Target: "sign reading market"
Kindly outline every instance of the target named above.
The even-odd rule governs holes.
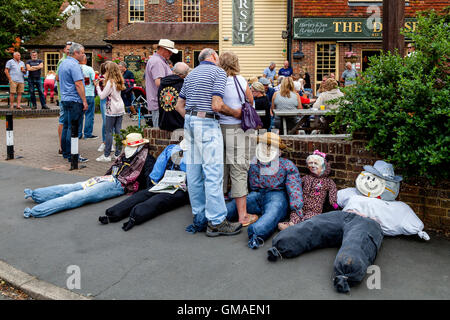
[[[233,45],[254,45],[254,22],[253,17],[254,7],[253,0],[233,0],[233,4],[232,35],[232,41]]]
[[[350,39],[355,40],[382,39],[382,29],[383,31],[382,19],[377,19],[371,17],[367,18],[294,18],[294,39]],[[404,25],[406,32],[414,32],[416,27],[416,20],[411,18],[407,18]]]

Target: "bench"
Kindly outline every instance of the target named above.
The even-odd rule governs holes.
[[[24,86],[24,92],[22,93],[22,97],[23,99],[27,99],[27,106],[31,108],[31,102],[29,90],[29,87],[27,79],[25,79]],[[0,99],[8,99],[8,105],[10,105],[10,95],[9,88],[10,90],[10,86],[9,84],[7,85],[0,85],[0,90],[5,89],[3,90],[7,92],[5,93],[0,93]],[[35,95],[38,94],[38,90],[39,89],[35,88]],[[42,77],[41,76],[42,86],[43,87],[44,78]]]

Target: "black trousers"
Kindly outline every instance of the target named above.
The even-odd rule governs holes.
[[[136,225],[137,225],[147,221],[159,215],[175,209],[188,203],[188,193],[183,191],[179,190],[173,194],[163,193],[157,193],[149,192],[147,188],[136,193],[119,203],[107,209],[106,212],[110,222],[117,222],[127,217],[133,218]]]
[[[318,215],[310,219],[290,227],[282,231],[273,238],[271,251],[276,248],[283,258],[293,258],[313,249],[331,247],[340,247],[339,251],[334,262],[334,270],[335,276],[341,276],[345,277],[350,285],[353,285],[360,282],[366,274],[368,268],[374,261],[383,239],[383,234],[380,224],[371,219],[360,216],[353,213],[341,211],[334,211]]]

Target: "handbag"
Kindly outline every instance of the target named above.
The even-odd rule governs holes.
[[[240,91],[242,91],[244,97],[244,101],[242,104],[242,108],[241,126],[244,131],[249,129],[253,129],[257,130],[263,127],[263,124],[259,116],[251,103],[247,101],[245,97],[245,93],[235,76],[234,80],[236,88],[240,101],[242,101]]]

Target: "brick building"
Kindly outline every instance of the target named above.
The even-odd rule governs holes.
[[[335,73],[336,78],[340,77],[347,61],[351,62],[358,71],[363,71],[368,65],[368,58],[373,55],[377,55],[382,49],[382,23],[373,19],[378,12],[382,21],[382,0],[372,0],[368,1],[356,0],[294,0],[293,7],[293,49],[293,53],[301,51],[305,56],[300,59],[296,59],[294,54],[292,59],[294,71],[299,71],[301,67],[307,69],[310,74],[313,88],[317,88],[324,74]],[[441,10],[448,5],[448,1],[436,0],[406,0],[405,7],[405,28],[413,30],[415,26],[414,17],[416,12],[429,9]],[[373,31],[367,28],[367,20],[371,18],[375,22]]]
[[[105,40],[112,44],[112,58],[119,57],[123,59],[127,56],[132,55],[147,59],[156,49],[158,41],[162,38],[166,38],[175,42],[175,46],[179,51],[178,55],[173,55],[171,59],[173,63],[183,61],[194,68],[198,62],[198,55],[201,49],[208,47],[218,50],[218,37],[219,33],[218,22],[219,18],[218,0],[106,0],[105,5],[108,35]]]

